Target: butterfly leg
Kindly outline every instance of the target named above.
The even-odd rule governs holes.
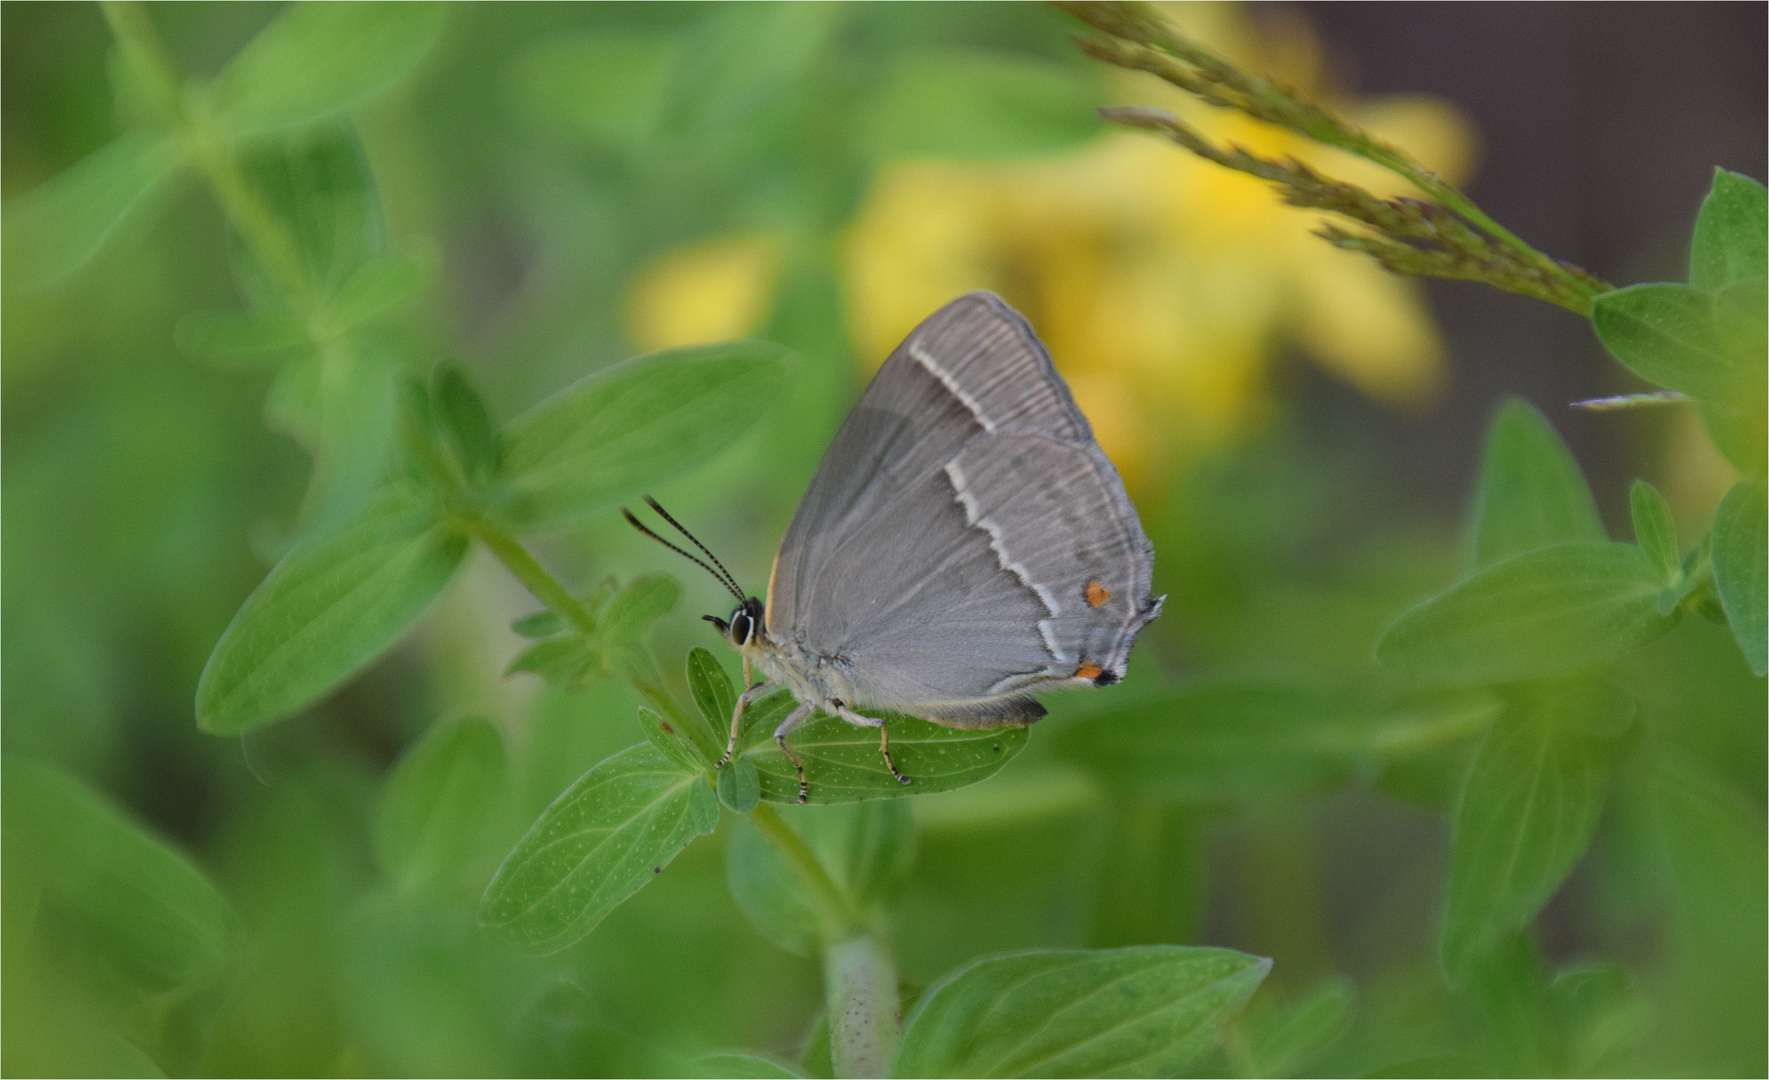
[[[805,804],[808,800],[808,785],[805,774],[802,759],[791,749],[786,740],[786,736],[809,719],[813,712],[812,706],[800,704],[774,731],[774,737],[781,750],[797,771],[799,787],[798,803]]]
[[[729,740],[724,754],[715,765],[715,769],[724,767],[731,759],[736,752],[742,715],[746,706],[753,701],[778,689],[779,683],[769,681],[749,687],[738,696],[732,716]]]
[[[842,718],[858,726],[877,727],[881,732],[880,752],[891,774],[900,784],[909,785],[913,780],[900,773],[889,754],[888,745],[888,729],[884,720],[861,715],[846,707],[840,707],[839,714]]]

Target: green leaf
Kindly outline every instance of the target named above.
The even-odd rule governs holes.
[[[377,342],[348,338],[333,341],[328,348],[299,354],[281,369],[266,397],[264,409],[267,426],[296,440],[313,456],[314,466],[301,512],[304,530],[316,533],[334,529],[358,514],[387,478],[398,427],[399,396],[395,371],[396,359]]]
[[[852,725],[838,718],[818,717],[787,737],[790,744],[803,761],[812,804],[834,804],[948,791],[974,784],[994,774],[1026,745],[1027,729],[1015,727],[986,730],[966,730],[941,726],[913,717],[874,710],[890,725],[890,752],[899,770],[913,782],[904,786],[891,776],[879,751],[879,730]],[[761,781],[762,797],[772,802],[796,802],[799,794],[798,774],[778,748],[751,753]]]
[[[523,57],[514,70],[513,87],[515,99],[538,118],[590,142],[624,148],[635,147],[654,134],[662,120],[672,69],[676,61],[675,41],[672,36],[627,32],[592,32],[545,42]]]
[[[436,508],[427,496],[402,489],[388,489],[341,532],[297,545],[279,562],[246,601],[217,644],[201,675],[195,707],[200,728],[213,734],[234,734],[287,716],[307,706],[355,674],[396,641],[445,586],[466,554],[467,539],[439,524]]]
[[[1717,168],[1710,193],[1705,197],[1699,212],[1691,243],[1689,281],[1693,287],[1711,291],[1738,281],[1758,280],[1769,277],[1769,205],[1763,184],[1745,175]]]
[[[183,349],[202,360],[221,366],[235,366],[264,358],[268,355],[310,345],[308,328],[298,319],[280,310],[253,311],[217,311],[195,312],[181,318],[176,327],[176,338]]]
[[[1744,374],[1739,358],[1733,355],[1716,327],[1713,297],[1687,285],[1656,283],[1637,285],[1604,293],[1593,299],[1592,322],[1605,348],[1633,372],[1652,383],[1703,398],[1725,398]]]
[[[1328,977],[1298,1000],[1278,1006],[1280,999],[1271,987],[1255,998],[1237,1024],[1256,1069],[1254,1075],[1265,1077],[1298,1076],[1341,1042],[1351,1024],[1356,1004],[1355,986],[1345,977]]]
[[[28,193],[9,201],[4,212],[4,259],[10,289],[30,288],[59,280],[85,264],[131,211],[144,205],[164,189],[181,164],[181,152],[173,140],[158,134],[130,133],[120,137]]]
[[[915,823],[907,803],[899,799],[820,808],[814,811],[789,805],[779,811],[817,855],[837,886],[860,911],[886,908],[903,886],[915,858]],[[812,955],[820,944],[820,925],[816,913],[804,902],[802,878],[748,819],[738,820],[725,853],[727,887],[739,907],[763,935],[784,950],[802,956]]]
[[[1765,481],[1758,479],[1738,482],[1725,496],[1715,516],[1711,551],[1716,587],[1735,636],[1755,675],[1765,675],[1767,624],[1769,620],[1769,589],[1766,585],[1766,519],[1769,515]]]
[[[337,321],[331,310],[338,297],[365,271],[384,260],[385,226],[377,185],[359,137],[351,127],[338,123],[263,144],[242,157],[241,165],[251,186],[258,192],[293,241],[302,276],[329,322]],[[237,231],[232,233],[235,272],[254,309],[287,310],[304,319],[309,315],[288,292],[288,283],[261,260],[266,255]]]
[[[1669,505],[1655,487],[1643,480],[1636,480],[1630,491],[1630,507],[1636,543],[1652,562],[1665,585],[1674,584],[1681,576],[1681,556]]]
[[[1599,541],[1607,539],[1593,498],[1578,465],[1550,422],[1529,403],[1513,398],[1503,405],[1491,425],[1476,497],[1472,534],[1473,567],[1483,568],[1515,555],[1565,541]]]
[[[1096,109],[1100,91],[1095,82],[1073,68],[1035,59],[982,50],[941,48],[898,54],[873,99],[861,107],[859,137],[862,148],[874,160],[925,158],[961,160],[1000,160],[1065,151],[1103,130]]]
[[[509,664],[503,674],[531,673],[539,676],[550,685],[563,689],[574,689],[581,683],[601,674],[600,656],[592,651],[579,635],[571,634],[537,642],[518,653]]]
[[[327,313],[330,325],[335,333],[350,329],[403,302],[415,293],[424,282],[426,272],[417,260],[407,255],[394,254],[376,258],[361,265],[339,286]]]
[[[730,1080],[791,1080],[805,1077],[803,1073],[767,1058],[739,1053],[723,1053],[704,1056],[691,1062],[695,1076],[710,1078],[726,1078]]]
[[[612,665],[637,663],[644,654],[644,639],[653,624],[673,608],[680,596],[680,585],[672,576],[665,574],[642,574],[630,581],[609,599],[596,619],[596,635],[606,663]]]
[[[1369,748],[1369,712],[1343,700],[1298,688],[1250,683],[1200,686],[1126,703],[1124,708],[1103,711],[1060,731],[1053,742],[1060,753],[1086,765],[1109,785],[1182,800],[1236,800],[1257,795],[1299,796],[1327,791],[1374,767]]]
[[[190,860],[125,815],[98,792],[47,764],[8,756],[0,784],[9,872],[22,855],[42,878],[45,902],[66,906],[83,926],[82,943],[97,951],[111,971],[147,993],[164,994],[190,986],[229,962],[237,942],[234,917],[225,898]],[[12,949],[29,948],[24,942],[10,941]]]
[[[975,961],[942,978],[924,993],[905,1023],[895,1073],[907,1077],[1011,1077],[1172,1076],[1196,1063],[1215,1046],[1221,1031],[1268,973],[1271,961],[1224,949],[1154,945],[1111,950],[1040,950]]]
[[[746,814],[754,810],[760,799],[759,778],[753,761],[747,755],[737,758],[718,771],[716,788],[719,801],[734,813]]]
[[[561,615],[550,609],[544,609],[512,621],[510,629],[520,636],[532,639],[547,638],[565,632],[569,626]]]
[[[1728,459],[1748,476],[1764,477],[1766,470],[1766,454],[1769,450],[1769,365],[1764,358],[1769,355],[1769,283],[1759,280],[1733,283],[1718,290],[1713,297],[1718,345],[1733,361],[1738,377],[1723,389],[1697,403],[1709,435]]]
[[[640,706],[638,713],[640,724],[649,741],[675,764],[688,771],[705,772],[707,767],[691,744],[672,728],[664,719],[651,709]]]
[[[687,680],[699,714],[704,723],[703,730],[712,740],[713,745],[724,746],[728,740],[732,714],[735,708],[736,693],[725,670],[708,650],[700,647],[691,649],[686,662]],[[750,709],[745,709],[746,728]]]
[[[1624,655],[1666,633],[1676,622],[1676,614],[1662,615],[1656,608],[1662,585],[1654,565],[1639,548],[1624,543],[1561,543],[1500,562],[1406,612],[1387,630],[1377,644],[1377,658],[1389,670],[1405,678],[1445,685],[1465,685],[1522,680],[1574,673]]]
[[[1613,736],[1626,728],[1634,712],[1633,698],[1619,688],[1589,680],[1522,688],[1477,752],[1454,820],[1441,946],[1445,966],[1455,978],[1465,977],[1471,965],[1496,950],[1530,924],[1587,849],[1603,805],[1615,759]]]
[[[595,374],[539,404],[505,428],[503,474],[514,495],[505,517],[524,530],[555,528],[584,519],[706,460],[748,429],[784,390],[788,350],[767,342],[739,341],[669,351],[632,359]]]
[[[500,813],[507,786],[505,750],[498,732],[487,720],[474,718],[435,727],[401,755],[390,774],[381,799],[374,835],[376,853],[383,871],[401,894],[447,887],[459,878],[477,852],[489,826]]]
[[[538,952],[556,952],[586,936],[610,911],[654,877],[687,843],[717,820],[718,801],[700,773],[684,771],[649,744],[639,744],[601,762],[570,787],[543,814],[509,854],[486,890],[480,909],[480,924],[508,939]]]
[[[484,402],[468,380],[464,371],[457,364],[445,363],[437,366],[434,374],[431,397],[437,422],[445,443],[470,482],[483,485],[496,470],[501,453],[497,432],[492,425]]]
[[[446,4],[417,2],[372,2],[337,4],[308,2],[287,7],[235,57],[214,83],[214,98],[218,120],[234,138],[249,138],[318,121],[369,98],[406,75],[433,45],[442,30]]]

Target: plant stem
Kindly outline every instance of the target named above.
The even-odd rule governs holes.
[[[310,315],[314,297],[294,239],[240,170],[226,139],[215,123],[199,91],[182,92],[183,82],[140,0],[102,0],[101,9],[122,50],[146,77],[160,101],[155,104],[174,127],[189,157],[208,184],[227,217],[252,248],[259,261],[273,275],[293,309],[304,316]]]
[[[749,818],[795,870],[806,887],[807,898],[817,913],[824,938],[830,941],[851,936],[860,930],[863,920],[846,896],[835,883],[815,853],[769,803],[758,803]]]
[[[462,527],[487,547],[535,597],[566,620],[579,632],[587,634],[594,632],[594,622],[582,606],[513,536],[482,516],[461,518]]]
[[[824,952],[826,1014],[829,1020],[832,1073],[838,1078],[889,1076],[896,1049],[901,1021],[896,967],[887,945],[874,934],[865,932],[828,944]]]

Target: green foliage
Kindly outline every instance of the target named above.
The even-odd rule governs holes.
[[[138,132],[124,135],[34,191],[7,204],[3,234],[6,265],[16,284],[25,287],[53,282],[84,265],[131,211],[152,201],[178,169],[180,159],[177,145],[162,135]]]
[[[484,719],[468,719],[435,728],[403,754],[388,777],[375,823],[375,850],[383,872],[401,893],[415,893],[453,884],[477,853],[488,827],[498,822],[508,784],[506,756],[499,733]]]
[[[895,62],[862,117],[862,146],[874,158],[1010,158],[1059,151],[1099,133],[1099,121],[1094,109],[1097,90],[1064,66],[1021,60],[974,50],[927,50],[904,54]]]
[[[1120,1076],[1163,1076],[1188,1068],[1212,1048],[1223,1026],[1245,1002],[1270,969],[1270,961],[1222,949],[1144,946],[1106,951],[1053,950],[1022,953],[968,964],[925,991],[905,1023],[896,1074],[909,1077]]]
[[[1636,544],[1651,560],[1660,575],[1660,580],[1667,586],[1674,585],[1680,575],[1682,561],[1669,506],[1657,489],[1644,481],[1636,481],[1630,490],[1630,508]]]
[[[1273,1077],[1301,1075],[1344,1038],[1355,1016],[1356,992],[1350,980],[1340,977],[1329,977],[1295,1000],[1276,1004],[1281,1000],[1276,993],[1259,994],[1235,1024],[1256,1076]]]
[[[214,648],[197,689],[197,723],[213,734],[235,734],[284,717],[308,705],[365,667],[403,634],[447,584],[466,553],[467,540],[441,523],[430,497],[396,487],[387,491],[339,533],[300,544],[281,560],[247,600]]]
[[[6,763],[3,781],[8,874],[26,874],[41,891],[31,904],[66,908],[79,922],[81,941],[110,972],[141,993],[162,996],[182,991],[217,973],[232,959],[237,943],[237,925],[227,900],[187,858],[128,818],[84,784],[43,763],[23,760]]]
[[[675,606],[681,588],[674,578],[660,573],[639,576],[619,588],[611,578],[578,603],[590,629],[564,628],[562,619],[526,620],[524,636],[542,637],[510,661],[505,674],[527,672],[539,675],[550,684],[569,690],[580,690],[602,678],[628,678],[647,672],[651,666],[644,639],[653,624]],[[542,636],[543,631],[556,630],[554,636]]]
[[[1614,740],[1631,721],[1635,704],[1626,693],[1609,685],[1575,682],[1570,684],[1528,685],[1513,690],[1506,712],[1488,733],[1475,758],[1455,814],[1442,938],[1443,961],[1454,977],[1465,978],[1472,963],[1506,943],[1528,925],[1586,851],[1602,809],[1616,755]]]
[[[648,744],[629,749],[597,765],[556,800],[515,847],[488,886],[480,910],[480,924],[523,947],[548,953],[563,949],[589,933],[608,913],[648,882],[698,834],[711,832],[718,820],[718,802],[702,775],[684,771]]]
[[[765,342],[735,342],[675,350],[638,358],[583,379],[513,420],[504,433],[502,480],[511,492],[499,515],[522,531],[558,528],[604,510],[712,456],[748,428],[784,388],[787,350]]]
[[[368,2],[345,5],[306,3],[295,5],[258,35],[222,73],[213,86],[215,119],[231,138],[251,138],[312,123],[338,113],[374,95],[405,76],[429,50],[442,31],[446,4]]]
[[[1689,282],[1695,288],[1712,291],[1740,282],[1759,280],[1769,277],[1769,194],[1762,184],[1745,175],[1716,168],[1711,191],[1702,203],[1696,222],[1690,249]]]
[[[1561,542],[1607,540],[1590,490],[1569,451],[1544,416],[1530,404],[1516,399],[1507,401],[1492,422],[1474,506],[1471,564],[1480,569],[1516,555]]]
[[[878,729],[859,727],[827,715],[812,720],[788,737],[793,749],[803,760],[811,804],[836,804],[950,791],[982,781],[997,772],[1027,744],[1026,728],[968,730],[946,727],[904,715],[876,710],[890,728],[890,753],[899,771],[913,781],[906,788],[889,773],[881,753]],[[762,799],[779,803],[797,803],[799,789],[797,772],[781,751],[765,748],[750,755],[759,774]]]
[[[1753,672],[1761,676],[1765,670],[1765,623],[1769,609],[1769,589],[1766,585],[1766,518],[1769,514],[1764,480],[1741,481],[1727,493],[1715,517],[1711,554],[1715,584],[1733,630]]]
[[[1386,667],[1406,679],[1445,685],[1468,685],[1569,675],[1620,657],[1669,632],[1677,618],[1657,608],[1662,584],[1651,560],[1636,546],[1603,541],[1564,543],[1532,551],[1500,562],[1405,613],[1380,639],[1376,654]]]

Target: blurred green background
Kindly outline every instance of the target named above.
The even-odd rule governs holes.
[[[1371,645],[1395,613],[1452,579],[1482,430],[1505,394],[1534,399],[1572,444],[1607,519],[1625,535],[1627,480],[1646,475],[1663,490],[1691,540],[1735,476],[1680,410],[1584,415],[1565,402],[1633,388],[1576,317],[1474,287],[1403,282],[1307,236],[1315,216],[1277,205],[1263,186],[1096,121],[1096,103],[1170,104],[1160,83],[1132,81],[1081,58],[1060,12],[1022,4],[467,4],[448,6],[438,40],[412,70],[350,114],[385,243],[423,268],[419,293],[378,325],[396,368],[460,360],[502,421],[574,379],[639,351],[739,336],[772,338],[802,356],[792,391],[732,451],[654,492],[756,591],[818,456],[870,371],[917,320],[966,288],[992,287],[1033,320],[1128,481],[1156,548],[1167,613],[1145,634],[1127,687],[1061,700],[1005,774],[973,790],[913,800],[920,846],[893,920],[903,980],[914,987],[979,954],[1038,945],[1221,944],[1276,958],[1265,1001],[1354,1000],[1307,1060],[1216,1063],[1229,1071],[1481,1075],[1509,1030],[1443,983],[1435,945],[1450,805],[1473,738],[1297,776],[1230,738],[1217,777],[1150,791],[1074,747],[1090,712],[1127,711],[1152,687],[1280,684],[1339,699],[1389,700]],[[411,636],[359,679],[296,719],[231,740],[198,733],[191,706],[204,661],[241,601],[292,539],[352,505],[351,459],[278,413],[277,364],[220,363],[193,348],[193,314],[240,307],[237,244],[208,190],[191,179],[155,190],[70,277],[26,289],[9,242],[4,293],[4,757],[53,764],[201,867],[225,899],[229,937],[172,975],[99,910],[61,903],[9,840],[4,878],[4,1071],[12,1075],[670,1074],[691,1054],[739,1046],[796,1060],[821,1004],[817,966],[762,937],[727,894],[719,836],[701,841],[580,945],[540,960],[489,941],[473,923],[477,893],[521,829],[590,764],[639,739],[633,692],[612,682],[570,696],[502,671],[521,642],[506,626],[538,605],[479,553]],[[1619,282],[1681,277],[1687,231],[1715,164],[1764,175],[1761,5],[1407,6],[1175,5],[1190,32],[1413,150],[1537,246]],[[1723,628],[1689,618],[1629,667],[1642,716],[1591,853],[1542,915],[1539,948],[1558,969],[1604,960],[1551,1006],[1577,1016],[1569,1071],[1762,1073],[1764,695]],[[113,96],[111,38],[96,6],[0,3],[0,188],[13,201],[139,123]],[[446,888],[408,895],[376,869],[371,826],[388,767],[423,731],[469,715],[491,719],[516,778],[509,803],[487,808],[483,857]],[[540,544],[539,555],[573,586],[662,568],[682,577],[685,598],[655,637],[668,672],[728,601],[612,516]],[[182,72],[211,77],[279,11],[279,4],[152,4],[147,9]],[[1667,757],[1682,763],[1717,864],[1692,886],[1665,858],[1663,830],[1629,780]],[[1277,154],[1307,151],[1247,122],[1198,114],[1215,136]],[[154,853],[59,851],[98,874]],[[1340,175],[1381,183],[1321,154]]]

